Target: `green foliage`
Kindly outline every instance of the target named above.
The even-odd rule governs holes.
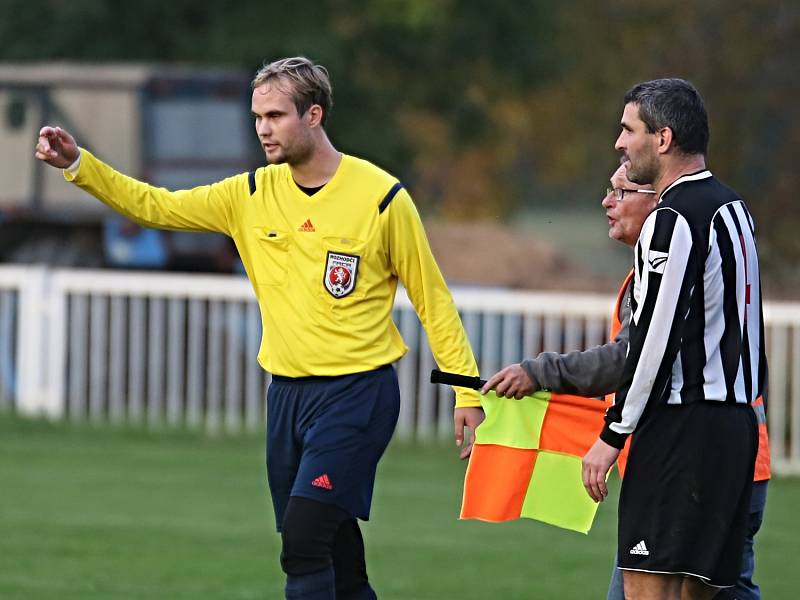
[[[445,218],[505,218],[524,205],[547,202],[575,205],[589,200],[582,190],[602,188],[617,159],[613,149],[624,91],[639,80],[679,75],[693,81],[706,99],[711,121],[710,168],[745,197],[761,225],[760,250],[772,272],[800,284],[800,241],[793,195],[800,182],[792,153],[800,137],[800,112],[795,101],[800,89],[796,62],[800,52],[800,9],[791,0],[736,0],[700,3],[684,0],[618,1],[470,0],[309,0],[303,3],[244,0],[234,2],[83,0],[57,1],[0,0],[0,58],[7,60],[127,60],[231,65],[253,70],[264,60],[301,53],[328,65],[333,77],[336,103],[329,129],[340,148],[373,160],[402,176],[426,213]]]
[[[795,3],[781,0],[739,0],[703,3],[661,0],[644,4],[630,0],[608,3],[575,0],[563,4],[557,37],[563,54],[573,57],[570,66],[536,98],[556,113],[548,116],[554,131],[532,136],[533,155],[545,155],[551,139],[557,139],[556,148],[562,152],[541,169],[557,184],[590,176],[595,182],[607,176],[616,160],[611,148],[618,132],[616,125],[621,114],[623,92],[636,82],[661,77],[683,77],[694,82],[706,101],[711,130],[708,163],[712,171],[741,194],[755,214],[763,263],[773,275],[800,283],[800,275],[795,266],[800,258],[800,246],[796,233],[799,222],[790,206],[791,188],[800,185],[800,174],[793,166],[793,149],[800,138],[800,111],[793,99],[800,91],[796,62],[800,52],[800,11]]]

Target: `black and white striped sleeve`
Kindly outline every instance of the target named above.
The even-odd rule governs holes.
[[[670,382],[670,375],[680,347],[681,333],[689,306],[694,276],[693,243],[692,232],[686,219],[672,208],[662,208],[653,212],[646,220],[636,246],[634,292],[630,331],[630,343],[615,403],[607,412],[605,426],[600,436],[603,441],[617,448],[622,448],[628,435],[634,431],[648,403],[662,396]]]

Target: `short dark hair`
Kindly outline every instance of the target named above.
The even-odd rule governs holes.
[[[262,85],[273,82],[280,86],[286,86],[285,92],[290,94],[300,117],[314,104],[320,105],[323,109],[322,126],[326,124],[329,113],[333,106],[332,91],[329,74],[325,67],[314,63],[306,57],[301,56],[282,59],[266,64],[256,73],[251,85],[252,89],[256,89]]]
[[[634,103],[638,105],[640,117],[651,133],[668,126],[673,132],[673,139],[677,147],[687,154],[706,154],[709,140],[709,131],[707,115],[703,100],[696,88],[688,81],[677,78],[665,78],[640,83],[631,88],[625,95],[624,104]]]

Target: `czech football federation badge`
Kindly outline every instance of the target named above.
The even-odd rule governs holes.
[[[361,257],[328,251],[324,283],[326,289],[334,298],[341,298],[348,295],[354,290],[356,283],[358,264]]]

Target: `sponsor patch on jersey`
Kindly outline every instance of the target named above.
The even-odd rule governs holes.
[[[649,250],[647,259],[648,267],[648,271],[663,274],[668,257],[668,253],[653,250]]]
[[[347,296],[354,290],[356,285],[358,265],[360,260],[359,256],[352,255],[328,251],[325,271],[324,284],[327,291],[335,298],[341,298]]]

